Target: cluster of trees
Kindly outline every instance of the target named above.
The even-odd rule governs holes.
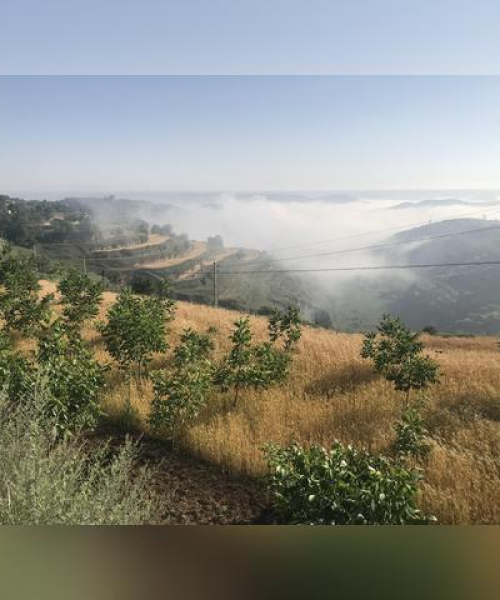
[[[401,417],[395,424],[394,442],[387,457],[337,443],[329,450],[315,445],[304,447],[295,443],[287,447],[268,445],[265,450],[269,465],[268,486],[277,518],[286,523],[338,524],[364,523],[368,524],[429,522],[429,518],[418,510],[417,497],[422,471],[418,464],[428,451],[425,426],[421,411],[425,404],[424,390],[438,380],[438,365],[424,353],[422,341],[399,320],[385,315],[376,332],[367,334],[360,354],[403,395]],[[199,332],[189,329],[184,330],[163,370],[151,370],[152,356],[168,351],[169,324],[175,314],[175,303],[168,297],[168,288],[162,287],[151,297],[140,297],[124,289],[108,311],[105,320],[96,324],[108,352],[129,379],[151,378],[154,392],[149,419],[153,431],[169,436],[174,447],[185,427],[200,415],[214,394],[223,392],[232,410],[237,407],[244,389],[262,390],[281,383],[289,376],[294,352],[301,337],[301,323],[297,309],[291,307],[284,312],[274,311],[269,318],[267,340],[256,344],[248,317],[235,321],[229,351],[219,359],[215,357],[213,331]],[[66,439],[68,433],[94,428],[101,414],[100,400],[105,384],[105,373],[109,366],[98,363],[89,344],[82,336],[83,326],[98,316],[103,290],[102,284],[75,270],[64,271],[57,287],[57,295],[42,296],[32,259],[16,255],[5,245],[0,251],[0,316],[3,326],[0,332],[0,388],[11,405],[22,406],[42,386],[47,399],[46,405],[59,439]],[[19,350],[17,342],[26,337],[35,338],[36,347],[31,358]]]
[[[167,434],[175,441],[182,427],[196,417],[206,404],[214,390],[233,392],[233,406],[237,405],[241,390],[245,388],[263,389],[283,381],[288,374],[293,350],[301,335],[298,311],[292,307],[284,313],[276,312],[269,318],[269,341],[253,345],[249,319],[241,319],[236,322],[230,351],[217,362],[214,357],[213,332],[201,333],[188,329],[183,332],[166,369],[151,372],[149,365],[154,355],[167,352],[170,321],[174,318],[175,304],[168,296],[168,285],[157,287],[153,296],[139,297],[126,288],[109,309],[105,320],[95,323],[106,349],[130,382],[134,378],[140,381],[147,377],[153,380],[154,398],[151,404],[150,424],[153,429]],[[61,431],[91,428],[97,423],[100,413],[100,398],[104,389],[106,365],[99,364],[90,345],[82,337],[83,326],[98,316],[103,290],[101,283],[74,269],[65,270],[57,285],[57,302],[53,293],[42,297],[32,258],[16,255],[5,245],[0,255],[0,316],[4,324],[0,336],[0,388],[7,388],[10,400],[18,402],[27,390],[43,382],[50,398],[50,409],[56,418]],[[15,348],[18,337],[30,337],[36,340],[36,350],[32,361]],[[53,310],[56,303],[60,307],[56,315]]]
[[[36,200],[28,201],[3,195],[0,195],[0,237],[9,240],[12,244],[22,246],[31,246],[36,243],[60,243],[64,242],[83,243],[94,241],[99,236],[99,232],[89,213],[81,207],[73,207],[61,202],[38,201]]]
[[[94,426],[100,414],[100,396],[103,388],[105,367],[98,364],[90,347],[80,336],[84,323],[96,315],[102,295],[102,284],[76,271],[70,270],[63,275],[58,285],[60,315],[54,319],[53,308],[56,303],[53,293],[40,297],[40,287],[32,258],[20,256],[13,253],[7,245],[0,251],[0,316],[4,325],[0,333],[0,388],[6,389],[9,401],[20,402],[25,397],[29,398],[37,387],[43,386],[49,409],[57,417],[59,430],[67,431]],[[31,360],[17,349],[16,343],[20,338],[35,338],[36,348]]]

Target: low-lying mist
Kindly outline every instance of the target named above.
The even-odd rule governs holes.
[[[186,232],[193,239],[203,239],[216,234],[222,235],[226,246],[241,246],[265,250],[282,257],[363,246],[383,240],[399,230],[425,224],[429,222],[464,217],[494,217],[500,214],[500,196],[495,192],[488,193],[448,191],[444,192],[344,193],[257,193],[253,194],[213,193],[134,195],[135,199],[145,199],[166,206],[164,217],[179,232]],[[348,257],[348,263],[359,262],[358,255]]]

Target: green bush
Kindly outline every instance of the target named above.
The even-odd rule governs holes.
[[[166,324],[173,318],[174,310],[174,303],[166,299],[155,297],[141,298],[136,296],[129,290],[124,290],[109,310],[107,323],[102,323],[98,325],[108,351],[114,359],[118,361],[122,369],[128,369],[134,362],[138,367],[138,376],[142,376],[144,366],[151,360],[154,353],[163,352],[167,349],[166,336]]]
[[[91,351],[80,337],[69,335],[63,324],[57,320],[40,338],[38,352],[39,373],[47,382],[47,390],[50,400],[49,404],[60,430],[92,429],[96,424],[101,411],[99,402],[104,386],[104,374],[105,368],[95,360]]]
[[[365,338],[361,352],[362,358],[369,358],[373,360],[376,371],[384,375],[387,380],[393,382],[395,389],[406,393],[407,401],[411,390],[421,390],[438,381],[438,364],[427,355],[422,355],[423,344],[418,333],[412,333],[398,317],[392,318],[388,315],[384,315],[376,332],[368,333]]]
[[[64,437],[55,442],[54,435],[55,421],[47,412],[47,407],[43,392],[39,392],[17,406],[8,402],[5,395],[0,394],[0,525],[126,525],[158,522],[159,502],[152,489],[153,472],[136,466],[138,448],[129,441],[115,453],[106,445],[90,449],[77,437]]]
[[[423,327],[421,331],[422,333],[426,333],[429,335],[434,336],[438,335],[438,331],[437,328],[431,325],[429,325],[424,327]]]
[[[79,332],[82,326],[85,321],[97,316],[99,310],[99,306],[102,298],[103,286],[101,282],[93,281],[86,275],[77,270],[72,268],[67,271],[60,280],[58,286],[58,290],[61,296],[60,300],[60,304],[63,308],[62,313],[62,319],[66,327],[70,330],[75,333]]]
[[[174,351],[173,364],[170,370],[158,371],[152,374],[155,395],[151,405],[150,424],[155,431],[168,431],[174,444],[179,427],[196,418],[205,405],[213,385],[213,365],[211,359],[211,353],[213,349],[213,343],[208,334],[200,334],[188,328],[183,333],[179,344]]]
[[[425,456],[429,453],[429,446],[426,441],[428,433],[423,420],[420,409],[423,403],[412,405],[408,405],[403,412],[401,419],[395,425],[396,438],[393,445],[393,450],[395,454],[403,458],[408,457],[413,457],[417,458]]]
[[[13,254],[9,247],[3,246],[0,252],[0,314],[4,321],[4,327],[7,332],[16,331],[26,336],[37,333],[43,322],[48,322],[51,312],[50,306],[54,295],[49,294],[40,299],[39,297],[40,287],[33,259]]]
[[[374,456],[366,451],[336,443],[330,450],[314,445],[309,448],[294,444],[284,448],[273,445],[266,446],[266,453],[269,465],[268,485],[273,506],[277,516],[281,522],[290,524],[333,525],[366,524],[410,524],[427,522],[418,509],[416,502],[420,477],[419,471],[405,467],[402,463],[383,456]]]
[[[9,337],[0,331],[0,391],[4,392],[10,402],[17,403],[21,401],[24,396],[31,391],[35,383],[35,376],[36,370],[35,366],[24,357],[16,348],[15,350]]]
[[[285,380],[289,374],[293,351],[301,336],[301,325],[297,309],[290,307],[284,314],[274,310],[269,320],[269,341],[255,345],[251,343],[253,337],[248,316],[240,319],[234,323],[235,328],[230,338],[232,343],[231,349],[227,356],[223,359],[215,374],[215,382],[221,391],[227,391],[232,388],[234,392],[233,406],[236,406],[242,389],[250,387],[257,389],[266,389]]]

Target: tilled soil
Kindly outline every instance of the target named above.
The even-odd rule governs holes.
[[[143,437],[138,439],[140,451],[139,458],[141,463],[146,464],[155,471],[154,486],[160,497],[164,499],[162,514],[162,523],[167,524],[192,525],[224,525],[263,524],[269,522],[266,494],[262,486],[250,479],[235,479],[200,461],[179,453],[172,453],[167,443]],[[92,442],[96,443],[109,441],[113,446],[124,442],[126,436],[119,432],[99,432],[92,437]]]

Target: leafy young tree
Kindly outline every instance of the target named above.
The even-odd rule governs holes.
[[[243,388],[266,389],[272,385],[284,381],[288,375],[291,362],[292,352],[301,335],[300,322],[298,311],[291,307],[284,313],[275,311],[270,319],[268,328],[270,341],[256,345],[252,345],[252,335],[249,318],[242,318],[235,322],[235,328],[231,336],[232,348],[220,365],[216,372],[215,382],[222,391],[228,391],[230,387],[234,389],[234,397],[233,406],[237,405],[240,393]]]
[[[168,371],[158,371],[152,374],[155,395],[151,405],[150,423],[153,429],[157,431],[166,430],[171,436],[174,445],[179,428],[195,418],[203,408],[212,389],[214,368],[211,359],[211,353],[213,349],[213,343],[208,334],[200,334],[188,328],[183,333],[179,344],[174,351],[172,368]]]
[[[104,373],[106,368],[100,365],[95,359],[91,351],[80,337],[69,335],[61,321],[57,321],[40,337],[37,357],[41,375],[45,381],[49,395],[49,404],[53,416],[57,421],[60,432],[94,428],[101,413],[99,400],[104,386]]]
[[[145,365],[151,360],[154,353],[163,352],[167,349],[166,336],[167,332],[166,325],[173,318],[174,312],[174,303],[167,299],[155,297],[141,298],[136,296],[129,290],[123,290],[117,300],[108,311],[107,322],[99,324],[98,328],[104,340],[106,348],[113,358],[118,361],[122,369],[129,369],[133,363],[137,364],[139,377],[141,377]]]
[[[217,370],[215,377],[215,382],[222,391],[228,391],[232,386],[234,389],[234,401],[233,405],[236,406],[241,388],[255,384],[255,370],[253,362],[253,355],[251,343],[252,335],[249,318],[241,318],[234,323],[235,328],[231,336],[232,347],[229,353]]]
[[[426,441],[426,437],[428,433],[421,414],[422,402],[418,404],[408,405],[403,412],[401,419],[395,425],[396,438],[393,444],[393,449],[396,455],[402,459],[410,457],[419,458],[426,456],[429,452],[430,448]]]
[[[364,450],[358,450],[351,446],[345,446],[337,442],[330,450],[314,445],[305,449],[296,443],[284,448],[273,445],[267,446],[266,451],[269,467],[267,482],[276,514],[281,522],[291,524],[339,525],[362,524],[403,524],[424,523],[429,520],[417,508],[417,497],[420,472],[415,469],[409,469],[402,463],[383,456],[374,456]]]
[[[11,341],[9,337],[0,331],[0,392],[4,392],[9,402],[16,404],[22,401],[32,390],[35,383],[35,366],[23,356],[20,351],[14,349]]]
[[[86,275],[77,270],[72,268],[65,273],[58,284],[58,290],[61,296],[60,304],[63,308],[62,313],[62,318],[66,327],[74,333],[79,332],[84,322],[95,317],[98,313],[103,291],[103,284],[97,281],[93,281]]]
[[[300,339],[302,334],[301,329],[301,323],[299,309],[293,306],[289,306],[289,308],[283,313],[277,310],[273,311],[269,319],[269,331],[270,341],[276,342],[284,338],[284,347],[286,351],[291,351]]]
[[[427,355],[422,354],[423,344],[418,333],[412,333],[398,317],[392,319],[390,315],[384,315],[378,327],[378,331],[369,333],[365,337],[361,353],[362,358],[369,358],[373,360],[376,371],[384,375],[387,380],[393,382],[396,390],[405,392],[407,403],[411,390],[421,390],[438,381],[438,364]]]
[[[9,247],[3,247],[0,257],[0,313],[4,321],[4,327],[7,332],[17,331],[24,335],[29,335],[37,332],[42,324],[48,321],[51,313],[50,306],[54,295],[49,294],[40,299],[39,294],[41,289],[33,262],[30,258],[14,255]]]

